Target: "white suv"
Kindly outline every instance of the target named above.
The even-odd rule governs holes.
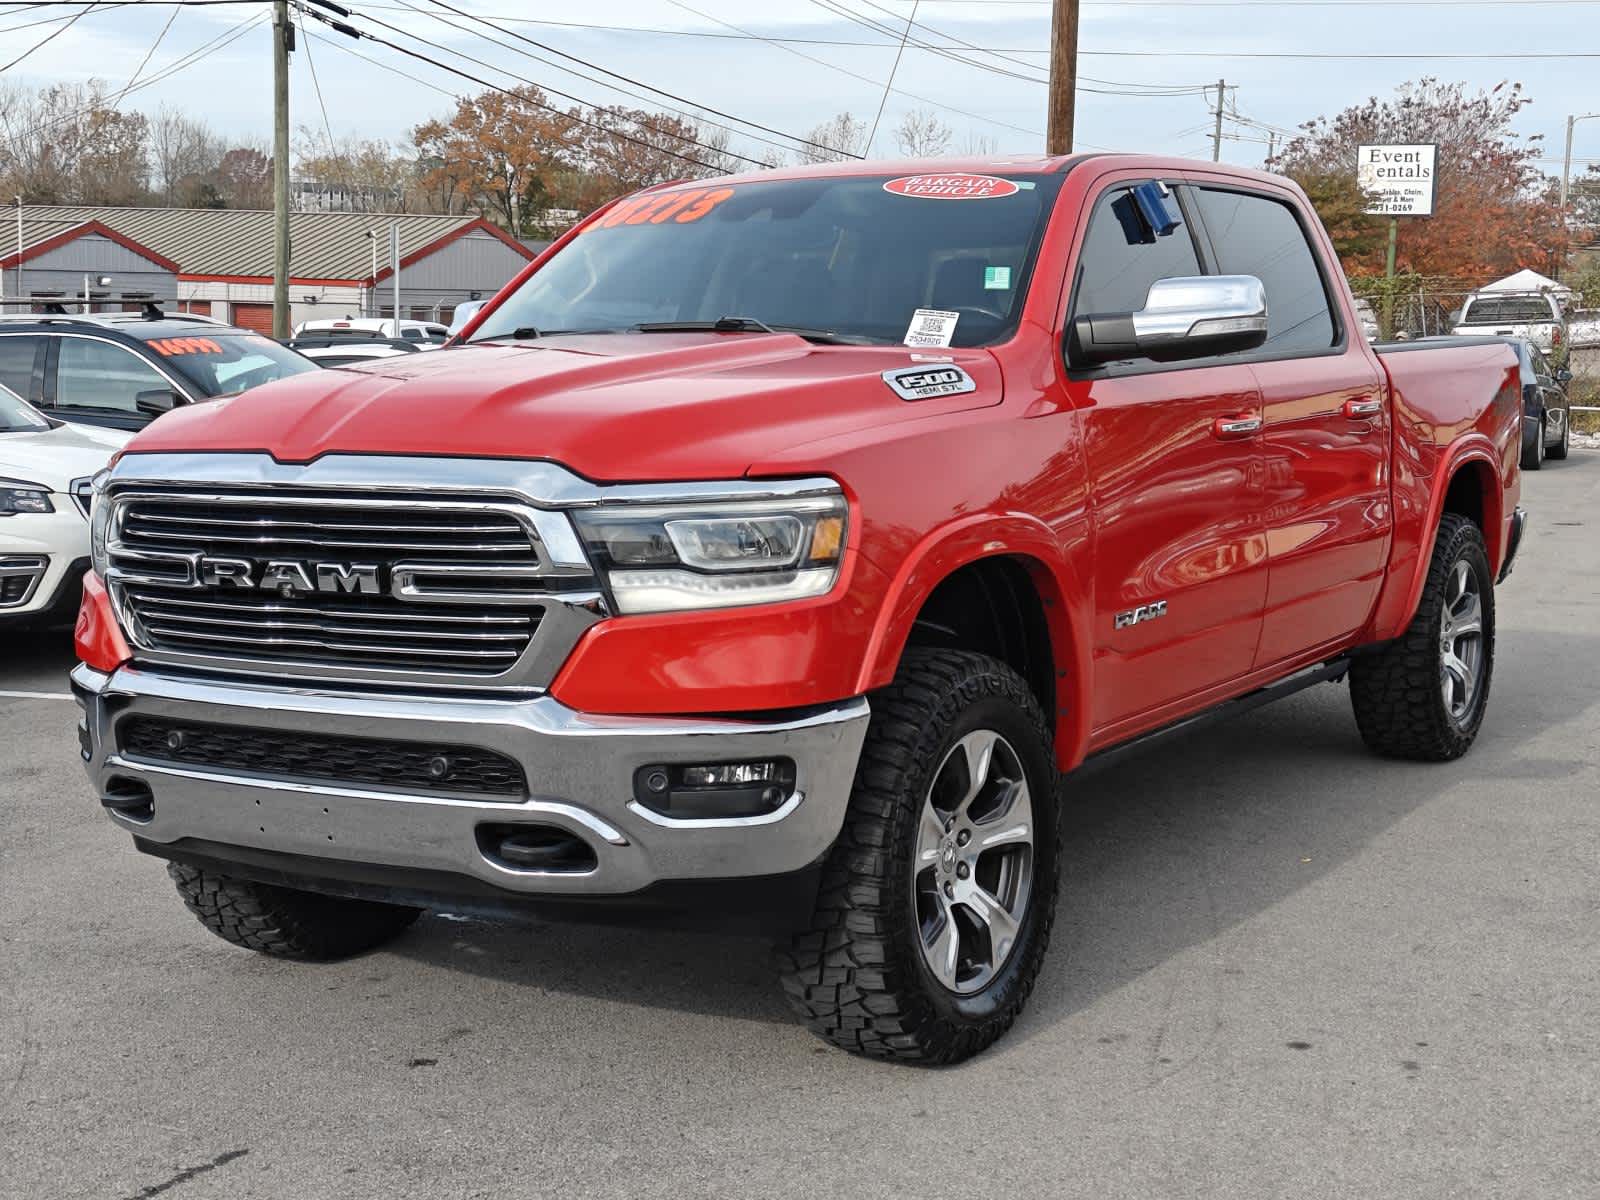
[[[125,431],[54,423],[5,387],[0,387],[0,628],[70,626],[77,612],[81,578],[89,564],[89,529],[90,479],[132,435]]]
[[[351,318],[321,319],[305,322],[295,327],[293,336],[298,339],[310,335],[366,337],[400,339],[417,344],[419,349],[431,349],[443,344],[450,335],[450,330],[441,323],[408,319],[394,320],[390,318]]]

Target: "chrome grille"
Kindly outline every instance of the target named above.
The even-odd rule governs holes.
[[[296,493],[296,489],[274,488],[270,494],[220,491],[212,494],[112,493],[109,582],[136,647],[169,658],[262,669],[269,664],[362,678],[464,677],[508,683],[527,660],[550,606],[585,599],[573,589],[593,586],[592,575],[552,575],[535,525],[514,502],[437,500],[426,497]],[[218,562],[232,562],[244,581],[217,575]],[[323,581],[319,566],[350,577]],[[284,563],[292,575],[274,578],[271,571]]]

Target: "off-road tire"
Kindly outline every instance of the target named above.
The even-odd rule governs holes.
[[[1556,446],[1547,448],[1546,454],[1547,458],[1553,461],[1563,461],[1568,458],[1570,446],[1570,408],[1564,415],[1561,439]]]
[[[1459,758],[1471,747],[1480,729],[1488,701],[1494,666],[1495,626],[1493,579],[1481,530],[1468,518],[1448,513],[1442,517],[1418,611],[1404,634],[1379,652],[1354,658],[1350,674],[1350,688],[1357,725],[1367,746],[1383,756],[1420,761],[1443,762]],[[1483,623],[1484,672],[1474,705],[1460,722],[1450,713],[1441,693],[1441,628],[1444,590],[1456,564],[1464,560],[1477,575]]]
[[[938,1065],[959,1062],[988,1047],[1011,1027],[1030,994],[1048,944],[1058,887],[1060,855],[1060,778],[1054,765],[1049,724],[1027,684],[1007,666],[987,656],[962,651],[913,649],[907,653],[893,683],[870,696],[872,714],[842,832],[827,858],[811,927],[777,952],[782,984],[793,1007],[817,1035],[850,1052],[877,1058]],[[911,885],[916,828],[933,775],[960,737],[977,728],[995,728],[1014,747],[1029,785],[1035,831],[1031,890],[1015,947],[987,987],[966,996],[945,989],[933,976],[921,952]]]
[[[166,868],[186,906],[208,930],[232,944],[270,956],[301,961],[328,961],[350,957],[374,948],[396,937],[416,919],[421,909],[368,901],[328,896],[235,878],[174,862]]]

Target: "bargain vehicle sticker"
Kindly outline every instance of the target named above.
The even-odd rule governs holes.
[[[192,355],[222,355],[226,353],[222,345],[212,339],[193,337],[174,338],[151,340],[146,344],[158,354],[164,357]]]
[[[667,223],[686,224],[701,220],[718,206],[734,195],[734,188],[722,187],[681,190],[649,194],[624,200],[592,227],[599,229],[648,224],[658,225]]]
[[[883,189],[893,194],[910,197],[952,200],[972,200],[1005,197],[1017,193],[1020,189],[1015,182],[992,176],[961,173],[947,174],[924,174],[897,178],[883,183]]]
[[[919,347],[948,347],[951,343],[960,314],[954,311],[917,309],[914,313],[903,342],[906,346]]]

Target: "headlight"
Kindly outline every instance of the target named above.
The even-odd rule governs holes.
[[[44,514],[54,512],[49,489],[29,482],[0,478],[0,516],[23,514]]]
[[[111,506],[105,501],[104,490],[110,475],[109,470],[101,470],[92,480],[90,528],[90,541],[92,569],[102,578],[106,576],[107,564],[106,548]]]
[[[605,578],[621,614],[706,609],[779,602],[826,594],[837,579],[845,540],[847,505],[842,494],[755,502],[715,502],[598,508],[572,514],[590,554]]]

